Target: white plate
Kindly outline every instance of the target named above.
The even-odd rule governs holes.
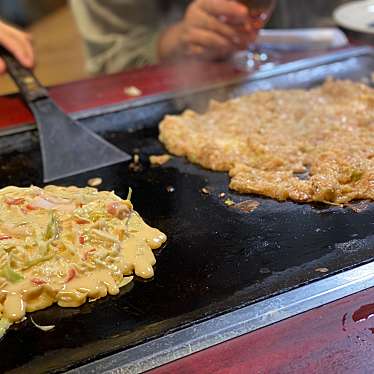
[[[361,32],[370,34],[374,34],[374,0],[366,0],[362,1],[356,1],[344,4],[335,9],[333,16],[336,23],[340,26],[353,31]]]
[[[297,28],[295,29],[262,29],[259,34],[257,41],[259,44],[268,45],[272,48],[286,51],[316,49],[324,49],[341,47],[347,45],[348,41],[344,33],[337,28]]]

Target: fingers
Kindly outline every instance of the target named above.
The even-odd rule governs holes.
[[[176,53],[183,56],[186,52],[189,55],[201,57],[210,59],[225,58],[229,57],[234,51],[246,48],[246,30],[245,25],[249,21],[247,8],[243,5],[233,0],[195,0],[190,3],[184,16],[183,20],[168,29],[162,34],[159,44],[159,53],[162,58],[176,57]]]
[[[185,35],[185,42],[190,45],[197,45],[207,49],[218,50],[224,54],[232,50],[232,44],[224,37],[219,34],[207,30],[195,28],[189,31],[187,35]]]
[[[212,58],[218,58],[227,57],[242,45],[240,32],[244,22],[235,24],[225,22],[221,19],[224,13],[225,19],[236,15],[236,21],[240,20],[241,14],[247,15],[246,8],[239,4],[228,0],[195,0],[188,8],[184,20],[184,32],[182,36],[182,40],[186,48],[188,54],[198,56],[209,56]],[[219,5],[216,10],[216,5]]]
[[[8,25],[0,21],[0,44],[10,51],[17,59],[20,63],[26,67],[30,68],[34,66],[34,54],[31,42],[31,36]]]
[[[0,58],[0,75],[4,73],[6,70],[6,65],[3,59]]]
[[[226,0],[196,0],[198,5],[205,11],[210,14],[216,17],[222,17],[230,23],[244,23],[247,19],[248,15],[248,11],[247,7],[242,4],[238,3],[234,1]]]
[[[216,50],[208,49],[202,47],[198,45],[190,45],[188,50],[186,54],[191,57],[197,58],[202,60],[213,61],[217,61],[225,59],[227,56]]]
[[[220,21],[215,17],[205,12],[202,9],[198,8],[195,10],[196,15],[192,15],[195,17],[197,26],[203,29],[209,30],[221,35],[233,41],[238,38],[238,36],[234,28]]]
[[[28,58],[28,59],[30,63],[28,67],[32,68],[35,64],[35,60],[34,49],[32,43],[32,38],[31,34],[26,33],[22,33],[24,38],[25,46]]]
[[[29,68],[33,67],[34,63],[34,55],[33,50],[29,36],[26,34],[17,30],[13,29],[7,36],[4,40],[4,44],[15,56],[20,62],[24,66]]]

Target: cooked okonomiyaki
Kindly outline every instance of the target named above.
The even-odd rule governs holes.
[[[242,193],[253,193],[267,196],[279,200],[289,199],[300,202],[309,202],[316,201],[341,204],[356,199],[374,199],[374,90],[363,84],[346,81],[327,80],[322,86],[308,90],[300,89],[264,91],[233,99],[222,103],[212,102],[206,113],[201,114],[188,110],[181,115],[168,116],[160,123],[160,139],[171,153],[180,156],[185,156],[191,161],[209,169],[221,171],[228,171],[231,177],[230,188]]]
[[[27,188],[7,187],[0,190],[0,336],[11,323],[20,321],[25,317],[25,313],[45,308],[56,302],[61,307],[77,307],[85,302],[119,293],[119,288],[131,282],[133,272],[143,278],[152,277],[155,258],[152,250],[160,247],[166,241],[166,236],[158,230],[147,225],[133,208],[129,199],[123,200],[112,192],[101,191],[88,187],[84,188],[48,186],[43,189],[34,186]]]

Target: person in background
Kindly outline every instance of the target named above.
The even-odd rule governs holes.
[[[227,58],[236,51],[245,48],[251,37],[251,27],[245,6],[233,0],[199,0],[189,1],[181,0],[177,1],[165,0],[69,0],[79,29],[85,44],[87,67],[90,73],[112,73],[135,67],[167,60],[173,60],[185,57],[194,57],[202,59],[214,60]]]
[[[247,15],[247,8],[234,0],[70,0],[72,9],[85,44],[88,70],[93,74],[118,72],[125,69],[188,56],[212,60],[226,58],[236,51],[244,49],[252,39],[251,28]],[[310,27],[332,25],[331,12],[338,5],[352,0],[279,0],[270,24],[273,27]],[[25,67],[34,67],[34,55],[30,35],[0,20],[0,44],[10,50]],[[54,9],[62,4],[65,0],[42,0],[37,2],[30,0],[15,0],[11,2],[0,2],[0,12],[2,17],[6,16],[14,22],[25,23],[37,18],[42,9]],[[4,61],[0,58],[0,75],[6,71]]]
[[[19,61],[22,65],[28,68],[32,68],[34,65],[34,52],[33,50],[31,36],[28,34],[19,30],[16,28],[7,24],[7,23],[0,21],[0,46],[4,47],[12,53]],[[0,58],[0,75],[6,71],[6,66],[4,60]]]

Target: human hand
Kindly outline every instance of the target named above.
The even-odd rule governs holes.
[[[247,7],[235,1],[229,0],[195,0],[190,4],[185,13],[183,20],[165,32],[161,38],[159,49],[161,57],[175,54],[177,49],[184,54],[200,57],[207,59],[221,59],[227,57],[237,50],[243,49],[247,46],[250,27]]]
[[[16,58],[24,67],[31,68],[34,66],[34,53],[31,41],[32,40],[30,35],[15,28],[1,21],[0,22],[0,44],[16,57]],[[6,65],[3,59],[2,60],[0,56],[0,75],[6,71]]]

